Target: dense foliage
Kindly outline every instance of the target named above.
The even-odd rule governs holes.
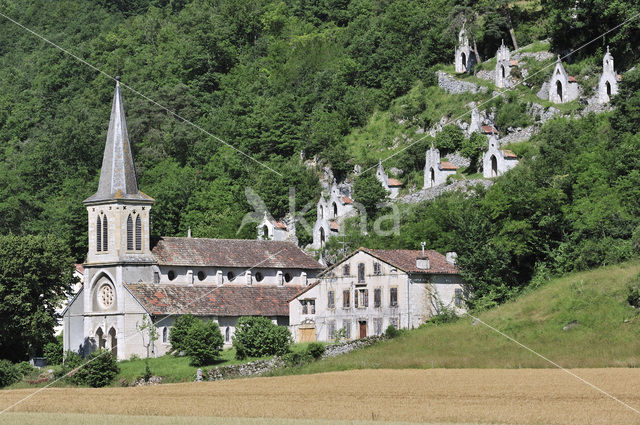
[[[56,324],[55,308],[63,301],[73,281],[72,272],[74,268],[68,247],[63,240],[50,236],[30,236],[0,235],[0,319],[3,324],[0,328],[0,357],[16,361],[28,358],[28,356],[42,355],[42,350],[45,344],[53,339],[53,329]]]
[[[8,360],[4,359],[0,359],[0,388],[10,385],[16,382],[20,379],[21,375],[16,365]]]
[[[171,328],[170,336],[171,348],[171,352],[175,355],[184,355],[189,356],[192,365],[199,366],[213,363],[219,356],[223,346],[224,341],[217,322],[201,320],[190,314],[186,314],[178,317]]]
[[[260,357],[272,355],[282,355],[287,353],[292,342],[291,335],[287,327],[275,325],[270,319],[264,317],[247,316],[239,318],[237,324],[233,340],[233,345],[236,350],[236,358],[241,360],[250,357]]]
[[[65,358],[65,371],[67,375],[67,379],[74,384],[88,386],[96,388],[107,386],[112,382],[119,372],[119,368],[116,357],[109,350],[96,350],[87,356],[84,360],[76,354],[68,353]]]

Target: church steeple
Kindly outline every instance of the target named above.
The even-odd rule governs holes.
[[[127,200],[154,202],[152,198],[139,191],[135,174],[134,164],[128,134],[122,97],[120,88],[119,77],[117,77],[104,153],[98,189],[96,193],[84,201],[85,205]]]

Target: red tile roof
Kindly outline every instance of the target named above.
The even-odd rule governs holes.
[[[460,269],[446,261],[446,257],[434,250],[425,250],[424,257],[421,250],[380,250],[376,249],[360,248],[364,252],[368,253],[373,256],[408,273],[437,274],[458,274]],[[425,257],[429,257],[430,269],[419,269],[416,264],[416,259]]]
[[[163,237],[156,241],[152,249],[152,253],[159,265],[168,265],[230,267],[252,268],[250,267],[271,268],[322,269],[325,268],[292,242],[264,240],[218,239],[171,237]]]
[[[83,274],[84,274],[84,266],[81,264],[75,264],[75,268],[78,273]]]
[[[401,181],[394,178],[388,178],[388,183],[389,187],[398,187],[403,185],[403,183]]]
[[[440,169],[443,170],[457,170],[457,168],[455,165],[448,161],[441,161],[440,165]]]
[[[517,155],[513,152],[510,150],[502,150],[503,154],[505,158],[517,158]]]
[[[569,76],[568,79],[569,82],[575,82],[573,83],[577,82],[576,78],[572,76]]]
[[[514,66],[518,65],[519,61],[514,59],[511,59],[510,61],[510,65],[513,66]]]
[[[339,230],[339,226],[337,222],[335,221],[331,221],[330,224],[330,229],[334,231],[338,231]]]
[[[343,203],[346,204],[351,204],[355,201],[349,197],[343,197],[341,198]]]
[[[281,229],[285,229],[285,231],[287,227],[286,226],[284,223],[277,221],[275,221],[274,224],[274,226],[279,228]]]
[[[208,286],[189,286],[173,284],[162,284],[156,285],[140,283],[134,284],[124,284],[130,293],[153,315],[173,314],[192,314],[198,316],[241,316],[245,315],[260,316],[289,316],[288,300],[301,290],[301,286],[286,286],[282,287],[270,286],[254,286],[250,287],[242,285]]]
[[[493,126],[487,125],[483,125],[481,128],[482,132],[486,134],[498,134],[498,132]]]

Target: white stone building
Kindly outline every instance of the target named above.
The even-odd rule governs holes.
[[[379,161],[376,171],[376,177],[381,183],[383,187],[389,194],[389,198],[393,199],[397,197],[400,189],[403,185],[401,181],[397,179],[389,177],[387,173],[386,173],[382,164],[382,160]]]
[[[84,264],[83,285],[63,312],[64,350],[72,350],[85,355],[97,348],[108,348],[120,359],[127,359],[133,355],[146,356],[148,347],[153,356],[163,355],[170,348],[169,333],[175,318],[188,313],[219,322],[226,344],[230,343],[237,317],[248,315],[268,316],[277,324],[288,325],[288,300],[321,271],[323,267],[291,242],[264,240],[229,240],[163,237],[153,241],[150,237],[150,211],[155,200],[138,190],[119,84],[115,90],[98,189],[96,193],[84,201],[88,214],[89,250]],[[157,327],[158,340],[151,344],[148,334],[138,331],[146,317]]]
[[[268,212],[265,211],[262,221],[257,224],[257,235],[259,240],[289,241],[298,244],[296,233],[295,221],[288,215],[282,220],[278,221],[273,219]]]
[[[568,75],[563,66],[559,55],[551,78],[548,84],[548,100],[555,103],[565,103],[573,101],[579,97],[579,87],[575,78]]]
[[[424,189],[429,188],[445,184],[448,176],[456,174],[457,170],[457,167],[448,161],[442,161],[441,159],[439,150],[432,146],[426,153],[426,159],[424,173]]]
[[[317,218],[313,228],[313,241],[310,248],[317,249],[321,249],[329,238],[339,234],[343,221],[348,218],[357,215],[357,210],[351,197],[351,186],[347,184],[338,184],[334,181],[331,186],[328,197],[322,194],[317,204]]]
[[[472,68],[475,63],[475,59],[472,53],[469,40],[465,26],[464,22],[458,36],[458,45],[455,50],[455,60],[454,58],[455,72],[458,73],[463,73],[467,72]]]
[[[510,52],[508,48],[504,44],[503,40],[502,43],[496,54],[496,65],[494,73],[494,79],[496,87],[503,88],[507,88],[511,86],[509,79],[511,70],[510,56]]]
[[[501,150],[496,135],[491,135],[488,139],[488,150],[483,155],[482,162],[483,160],[483,177],[486,178],[498,177],[514,167],[519,163],[517,156],[510,150]]]
[[[613,58],[609,51],[609,47],[607,45],[607,51],[603,59],[603,71],[598,84],[598,102],[603,104],[609,102],[612,96],[618,93],[618,83],[620,76],[615,71]]]
[[[291,299],[289,306],[291,328],[296,341],[333,341],[339,329],[345,329],[345,339],[352,339],[381,334],[390,325],[399,328],[415,328],[446,307],[461,312],[464,308],[464,286],[455,263],[455,253],[449,253],[446,257],[435,251],[403,250],[376,250],[361,248],[320,274],[315,282]]]

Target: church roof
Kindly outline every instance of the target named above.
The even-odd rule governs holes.
[[[322,270],[323,266],[292,242],[267,240],[219,239],[173,237],[163,237],[155,241],[152,252],[159,265],[228,267],[251,268],[305,269]]]
[[[85,204],[129,200],[141,201],[149,203],[153,202],[152,198],[139,191],[135,174],[134,163],[129,140],[124,108],[121,94],[119,81],[117,81],[114,94],[110,119],[104,153],[98,188],[96,193],[84,201]]]
[[[504,149],[506,150],[502,150],[504,158],[517,158],[517,156],[513,151]]]
[[[400,180],[393,178],[388,178],[388,186],[391,187],[399,187],[403,185],[403,184]]]
[[[156,285],[141,283],[125,284],[130,293],[138,300],[149,313],[154,315],[173,314],[192,314],[198,316],[289,316],[288,300],[301,290],[301,286],[248,286],[244,285],[204,286],[197,285],[189,286],[174,284],[160,284]]]
[[[455,165],[448,161],[441,161],[440,164],[440,169],[443,170],[457,170],[457,168]]]

